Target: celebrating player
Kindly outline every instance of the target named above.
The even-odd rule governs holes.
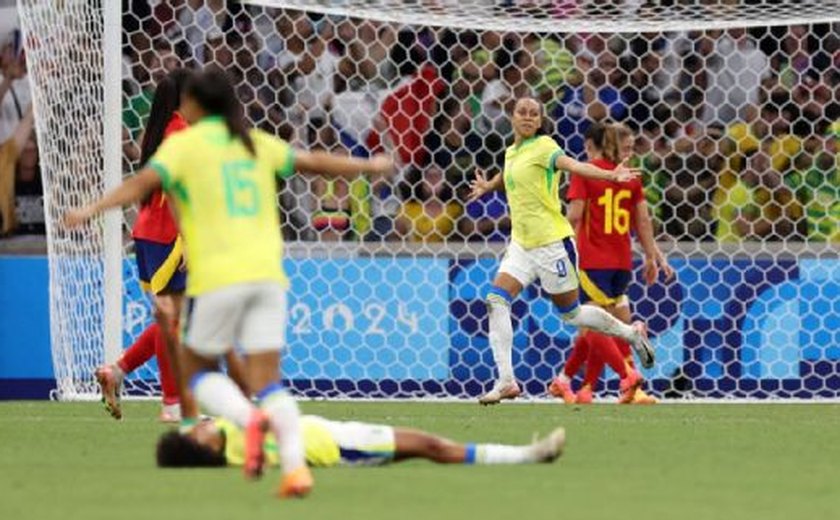
[[[573,174],[567,196],[570,202],[568,216],[570,223],[575,227],[577,244],[581,256],[579,276],[582,291],[581,300],[600,306],[625,323],[630,323],[631,314],[626,293],[632,274],[631,228],[635,227],[645,253],[644,276],[647,283],[651,285],[662,271],[669,280],[674,273],[656,244],[641,182],[637,179],[621,182],[589,179]],[[582,330],[575,341],[573,351],[564,369],[549,385],[549,393],[569,403],[591,403],[592,389],[600,376],[605,362],[620,376],[621,403],[651,403],[655,401],[640,389],[642,380],[634,365],[629,345],[624,339],[610,337],[595,331]],[[631,130],[624,125],[595,123],[587,130],[585,144],[590,164],[612,171],[633,154],[634,137]],[[585,360],[587,363],[584,384],[576,396],[572,390],[570,381]]]
[[[361,465],[382,465],[414,458],[420,458],[439,463],[458,464],[520,464],[553,462],[562,454],[565,444],[565,430],[559,427],[547,436],[528,445],[515,446],[494,444],[462,444],[419,430],[366,423],[333,421],[317,416],[306,415],[301,417],[301,424],[306,461],[309,466],[318,467]],[[157,445],[157,462],[160,467],[187,467],[241,465],[244,459],[244,436],[241,428],[223,419],[208,419],[186,434],[174,430],[162,435]],[[273,439],[267,437],[264,449],[269,464],[277,465],[277,446]]]
[[[577,263],[577,254],[573,239],[574,231],[562,212],[559,199],[559,172],[565,170],[590,178],[623,182],[637,177],[638,173],[622,164],[612,171],[569,158],[551,137],[539,135],[544,118],[544,108],[536,99],[524,97],[517,100],[511,120],[514,133],[514,143],[505,152],[505,170],[488,180],[478,171],[472,184],[470,198],[475,199],[493,189],[505,189],[510,206],[512,231],[511,240],[487,299],[489,319],[489,340],[499,373],[493,388],[478,400],[482,404],[494,404],[503,399],[514,399],[521,392],[514,378],[512,363],[512,343],[513,335],[510,306],[514,298],[537,278],[567,323],[600,331],[623,338],[633,345],[645,366],[653,366],[654,354],[642,322],[626,325],[595,305],[579,305]]]
[[[186,284],[186,275],[182,256],[183,244],[166,197],[160,189],[156,189],[151,195],[142,201],[132,232],[135,243],[136,258],[141,286],[153,295],[155,307],[172,309],[171,319],[177,318]],[[99,366],[94,374],[99,384],[106,410],[116,419],[123,417],[120,400],[124,377],[149,360],[153,355],[157,356],[163,401],[160,420],[164,422],[177,422],[181,419],[180,400],[180,384],[171,366],[177,366],[177,355],[170,356],[167,351],[167,339],[163,335],[168,326],[155,322],[144,330],[114,364]],[[162,79],[156,88],[141,146],[141,163],[145,164],[151,158],[165,138],[188,127],[187,123],[178,111],[181,93],[189,75],[187,69],[177,69]],[[176,344],[178,339],[170,339],[170,344]]]
[[[247,478],[258,478],[262,473],[264,458],[263,439],[270,428],[276,436],[284,474],[278,492],[281,497],[306,496],[314,484],[304,459],[297,403],[279,382],[279,355],[285,336],[287,278],[282,268],[282,241],[276,202],[275,176],[290,177],[296,170],[348,177],[364,172],[386,174],[394,168],[391,159],[381,156],[363,160],[320,152],[293,150],[287,143],[258,130],[248,130],[241,105],[227,76],[216,69],[195,74],[188,82],[182,97],[181,113],[192,127],[168,138],[140,172],[92,204],[69,212],[64,219],[68,226],[79,226],[103,211],[139,201],[161,185],[174,202],[186,250],[188,300],[184,317],[184,370],[196,399],[211,413],[225,417],[245,429],[244,472]],[[227,375],[215,371],[217,357],[231,350],[237,344],[244,353],[248,383],[261,403],[256,407]]]

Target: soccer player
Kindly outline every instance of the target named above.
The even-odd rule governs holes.
[[[582,163],[567,156],[552,138],[540,134],[544,119],[544,108],[540,102],[530,97],[522,97],[516,101],[511,119],[515,142],[505,152],[505,170],[488,180],[479,171],[471,185],[470,199],[476,199],[491,190],[505,189],[510,206],[512,231],[510,243],[487,299],[489,319],[489,340],[498,369],[498,378],[490,391],[479,399],[480,404],[495,404],[504,399],[514,399],[521,393],[512,369],[512,341],[513,335],[510,306],[514,298],[537,278],[567,323],[604,332],[627,340],[638,352],[644,366],[652,366],[655,357],[643,323],[624,324],[599,307],[579,304],[577,262],[577,253],[573,239],[574,231],[562,212],[559,197],[560,172],[564,170],[574,172],[585,177],[622,182],[638,177],[638,172],[622,164],[612,171]]]
[[[567,196],[569,200],[568,218],[576,230],[577,245],[581,256],[579,276],[582,290],[581,301],[600,306],[625,323],[630,323],[631,314],[626,293],[632,274],[631,229],[635,227],[645,253],[644,278],[651,285],[662,271],[669,280],[674,274],[656,243],[640,179],[619,182],[590,179],[572,175]],[[572,353],[565,367],[549,384],[549,393],[569,403],[592,403],[592,390],[606,362],[620,377],[621,403],[651,403],[655,401],[641,390],[642,378],[635,368],[629,344],[624,339],[607,336],[596,331],[582,330],[575,341]],[[612,171],[633,154],[634,134],[625,125],[594,123],[586,133],[585,144],[590,164]],[[586,364],[585,382],[576,396],[572,390],[570,381],[585,360]]]
[[[547,436],[528,445],[517,446],[493,444],[462,444],[419,430],[367,423],[333,421],[317,416],[305,415],[300,417],[306,461],[309,466],[317,467],[382,465],[418,457],[437,463],[460,464],[520,464],[553,462],[562,454],[565,444],[565,429],[557,428]],[[172,431],[163,434],[158,441],[156,452],[158,467],[188,467],[242,465],[244,458],[244,436],[241,428],[223,419],[207,419],[188,433]],[[276,442],[267,437],[264,449],[269,465],[276,465],[278,460]]]
[[[156,308],[171,308],[173,316],[163,318],[177,319],[186,285],[186,274],[182,257],[183,243],[166,197],[159,188],[141,202],[132,233],[135,243],[136,262],[142,288],[152,295]],[[95,376],[101,390],[103,402],[108,413],[117,420],[122,418],[120,397],[125,376],[148,361],[153,355],[157,356],[163,403],[160,418],[161,422],[179,422],[181,417],[180,400],[180,383],[170,364],[177,366],[177,354],[171,357],[167,351],[166,327],[155,321],[140,334],[137,339],[114,364],[102,365],[96,369]],[[162,79],[156,87],[141,145],[141,164],[145,164],[168,136],[187,128],[187,123],[178,111],[182,90],[190,73],[187,69],[177,69]],[[169,343],[177,344],[176,338]]]
[[[279,382],[279,359],[285,336],[287,278],[282,267],[282,240],[276,201],[276,177],[287,178],[297,170],[350,178],[363,172],[382,175],[392,172],[394,162],[383,155],[365,160],[319,152],[294,150],[285,142],[258,130],[249,130],[231,81],[222,71],[210,70],[198,73],[189,80],[182,97],[181,112],[191,127],[167,139],[140,172],[95,202],[65,215],[66,226],[79,226],[105,210],[139,201],[161,186],[174,203],[184,241],[189,276],[184,317],[184,371],[195,397],[208,412],[225,417],[245,430],[244,471],[246,478],[258,478],[262,474],[264,458],[263,439],[270,429],[276,435],[283,476],[277,493],[282,497],[306,496],[314,484],[304,459],[297,403]],[[234,344],[242,348],[248,384],[260,401],[255,406],[228,376],[215,370],[218,356],[231,351]]]

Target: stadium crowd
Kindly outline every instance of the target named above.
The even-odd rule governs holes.
[[[823,25],[625,35],[504,33],[414,27],[209,0],[126,1],[123,23],[124,146],[126,171],[136,169],[139,155],[137,144],[157,79],[177,66],[219,66],[234,77],[249,118],[260,127],[300,145],[365,155],[387,148],[397,156],[402,169],[395,189],[384,183],[324,181],[299,177],[287,182],[280,193],[286,239],[318,240],[499,241],[507,238],[509,226],[503,193],[466,203],[467,185],[477,167],[491,172],[500,168],[512,133],[506,115],[516,97],[531,95],[546,103],[546,129],[572,157],[583,157],[583,134],[592,121],[622,121],[637,132],[637,157],[660,238],[683,241],[840,241],[840,27]],[[9,129],[23,119],[25,108],[12,111],[4,98],[0,115],[0,144],[9,138]],[[15,76],[14,60],[4,51],[2,77]],[[25,152],[14,167],[18,187],[26,184],[19,162],[25,160]],[[0,181],[0,209],[7,194]],[[308,194],[307,183],[314,183],[314,196]],[[1,181],[11,175],[0,168]]]

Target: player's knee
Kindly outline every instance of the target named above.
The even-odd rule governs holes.
[[[557,309],[561,316],[563,320],[570,324],[575,325],[576,320],[580,313],[580,306],[578,302],[574,302],[573,304],[562,306],[557,304]]]
[[[513,299],[512,295],[509,292],[502,288],[493,286],[489,291],[485,301],[489,313],[493,308],[497,306],[510,307]]]

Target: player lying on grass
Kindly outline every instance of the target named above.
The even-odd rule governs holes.
[[[552,462],[562,454],[565,444],[565,432],[563,428],[557,428],[547,436],[528,445],[517,446],[493,444],[460,444],[430,433],[406,428],[356,422],[333,421],[318,416],[307,415],[300,417],[306,463],[310,466],[323,467],[354,465],[381,465],[413,458],[420,458],[439,463],[461,464],[518,464]],[[242,465],[245,457],[245,439],[243,430],[227,420],[218,418],[205,420],[187,433],[172,430],[162,435],[157,445],[157,462],[160,467],[189,467]],[[272,435],[265,439],[265,464],[278,465],[279,460],[276,442]]]

